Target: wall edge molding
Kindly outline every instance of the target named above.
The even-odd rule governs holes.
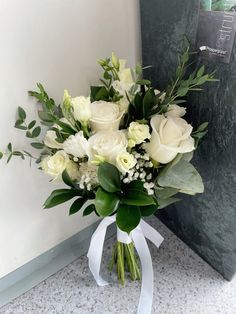
[[[5,305],[17,297],[23,294],[60,270],[87,252],[90,243],[90,239],[99,222],[95,223],[60,243],[53,248],[40,255],[14,271],[1,278],[0,279],[0,307]],[[110,237],[116,232],[115,225],[108,228],[107,237]]]

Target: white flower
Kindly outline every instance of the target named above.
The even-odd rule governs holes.
[[[186,113],[186,109],[185,107],[181,107],[175,104],[171,104],[170,106],[169,104],[168,110],[165,114],[166,117],[179,117],[179,118],[185,115]]]
[[[78,176],[80,184],[83,186],[90,184],[92,187],[97,185],[99,183],[98,180],[97,173],[98,167],[95,165],[94,165],[89,162],[84,162],[86,163],[81,163],[79,167],[79,171]]]
[[[163,94],[160,90],[157,89],[154,89],[154,92],[157,97],[160,93],[161,95],[160,94],[159,98],[161,101],[162,103],[165,99],[166,95],[165,91]]]
[[[174,159],[178,153],[184,153],[189,152],[194,150],[194,139],[190,136],[193,129],[191,125],[187,123],[184,119],[175,117],[166,117],[163,115],[155,115],[151,120],[152,133],[151,136],[150,143],[144,144],[144,147],[152,159],[156,161],[164,164],[168,163]]]
[[[119,107],[116,103],[109,102],[103,101],[97,101],[92,103],[91,102],[91,106],[92,116],[90,120],[90,124],[92,129],[92,131],[96,132],[105,130],[107,131],[111,131],[118,130],[119,128],[120,122],[124,112],[120,112]]]
[[[137,161],[136,160],[133,155],[125,151],[117,155],[116,160],[116,165],[119,170],[124,174],[126,173],[135,166]]]
[[[74,162],[70,160],[69,160],[66,167],[66,170],[70,178],[74,181],[74,180],[78,180],[79,176],[79,170],[78,165]]]
[[[119,94],[126,97],[126,93],[128,93],[133,85],[134,85],[134,81],[132,75],[131,69],[125,67],[126,65],[127,60],[121,59],[119,61],[119,69],[118,74],[119,80],[115,80],[112,84],[113,88],[117,91],[119,92]]]
[[[89,160],[91,161],[95,160],[99,157],[103,158],[107,161],[113,164],[115,164],[117,155],[126,150],[128,143],[125,133],[122,131],[109,131],[111,132],[104,131],[100,131],[89,138],[88,142],[89,146],[88,148],[89,156]]]
[[[144,124],[141,124],[137,122],[131,122],[128,129],[128,133],[129,145],[131,147],[135,146],[136,144],[140,144],[144,142],[146,138],[147,139],[150,139],[151,137],[149,130],[149,126]]]
[[[55,180],[59,179],[59,178],[63,172],[66,168],[69,162],[69,157],[66,153],[65,151],[61,150],[57,152],[52,156],[49,156],[43,159],[41,163],[41,166],[43,170]]]
[[[56,140],[57,136],[55,131],[51,130],[50,130],[46,132],[46,135],[44,139],[44,143],[47,147],[51,148],[60,149],[62,148],[62,143],[57,142]]]
[[[77,133],[77,134],[69,136],[67,140],[63,143],[63,149],[64,149],[66,153],[73,155],[75,157],[82,158],[86,156],[87,154],[88,146],[88,142],[85,138],[82,131],[81,131]]]
[[[128,112],[129,102],[126,96],[126,95],[122,97],[117,103],[119,106],[120,112],[128,113],[126,112]]]
[[[79,96],[72,99],[71,103],[74,111],[74,118],[82,123],[87,123],[91,116],[92,115],[90,105],[90,97]]]

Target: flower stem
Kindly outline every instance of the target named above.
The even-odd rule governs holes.
[[[141,276],[141,275],[138,263],[138,259],[135,253],[134,245],[133,243],[125,244],[118,241],[114,244],[112,251],[112,255],[111,260],[109,264],[109,270],[111,271],[114,267],[114,265],[116,265],[117,275],[118,280],[123,286],[125,282],[125,274],[127,271],[130,275],[131,280],[140,280]]]

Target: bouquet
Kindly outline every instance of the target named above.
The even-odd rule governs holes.
[[[163,91],[155,89],[149,80],[143,79],[143,69],[140,64],[133,69],[126,66],[126,60],[120,59],[113,53],[110,58],[98,61],[103,73],[98,86],[91,86],[90,95],[73,97],[65,89],[62,104],[58,105],[50,98],[41,84],[37,84],[38,91],[29,91],[29,95],[36,98],[40,105],[38,115],[40,122],[27,120],[24,108],[18,107],[18,116],[15,127],[23,131],[30,140],[31,146],[39,152],[36,157],[26,150],[15,150],[10,142],[5,153],[1,152],[0,157],[6,155],[8,163],[14,155],[24,159],[35,160],[41,170],[50,177],[52,183],[64,182],[65,188],[55,189],[44,203],[44,208],[51,208],[74,198],[68,214],[73,215],[82,210],[84,216],[94,213],[104,219],[92,239],[89,254],[91,270],[99,284],[107,284],[99,276],[102,250],[106,227],[112,222],[116,223],[118,230],[118,239],[114,246],[109,269],[116,268],[119,281],[124,284],[125,274],[129,273],[132,280],[141,279],[141,273],[139,263],[135,250],[136,249],[141,260],[143,280],[152,279],[150,272],[150,257],[143,234],[150,239],[158,246],[162,240],[158,233],[145,223],[142,218],[152,215],[155,211],[178,201],[175,195],[182,193],[193,195],[203,192],[204,188],[200,175],[190,162],[200,140],[207,133],[207,122],[203,123],[195,130],[183,117],[187,110],[182,105],[186,102],[185,97],[190,91],[199,91],[204,83],[214,81],[214,73],[206,74],[203,66],[188,74],[190,54],[188,47],[181,57],[174,77],[170,85]],[[45,136],[41,136],[42,128],[46,128]],[[143,294],[151,293],[151,288]]]

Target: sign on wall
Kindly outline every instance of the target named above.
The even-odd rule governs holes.
[[[200,9],[198,27],[197,44],[197,48],[200,49],[202,56],[208,59],[222,62],[229,63],[232,51],[236,30],[236,0],[200,0]]]

